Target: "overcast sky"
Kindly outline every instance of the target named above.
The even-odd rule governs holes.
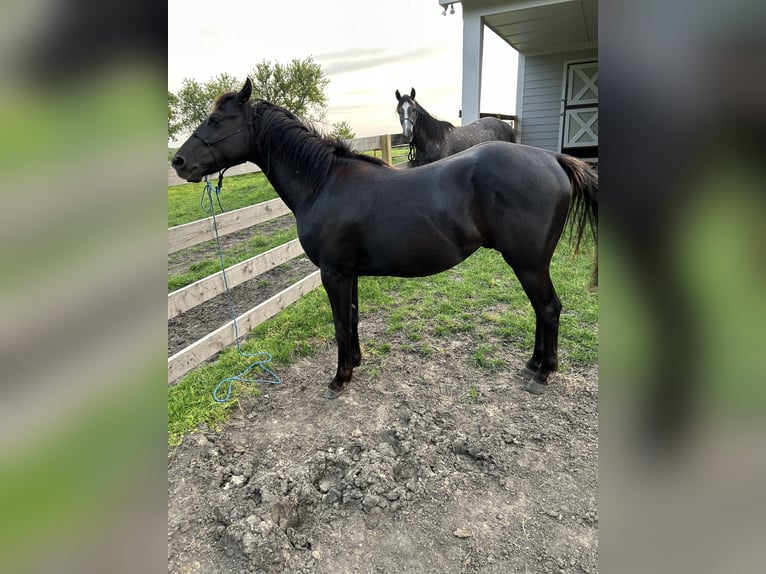
[[[330,81],[326,89],[328,100],[327,124],[346,120],[359,137],[396,132],[400,129],[395,111],[395,89],[406,92],[415,86],[418,101],[433,115],[459,125],[458,111],[461,105],[462,43],[462,16],[460,3],[455,4],[455,14],[443,16],[438,0],[261,0],[168,0],[168,88],[175,93],[187,77],[203,82],[223,72],[242,79],[263,59],[286,63],[295,58],[313,57]],[[486,29],[481,111],[515,114],[517,53],[492,32]]]

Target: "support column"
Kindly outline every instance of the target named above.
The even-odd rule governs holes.
[[[479,119],[481,94],[482,60],[484,26],[482,16],[477,12],[467,11],[464,5],[463,20],[463,59],[462,82],[462,126]]]

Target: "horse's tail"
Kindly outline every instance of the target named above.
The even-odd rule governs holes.
[[[586,225],[590,225],[592,235],[595,243],[598,244],[598,173],[584,162],[571,156],[560,154],[556,157],[569,178],[571,183],[572,197],[568,217],[570,232],[570,241],[574,241],[575,252],[578,251]]]

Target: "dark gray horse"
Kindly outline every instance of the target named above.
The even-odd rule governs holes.
[[[548,272],[551,258],[567,221],[573,227],[572,238],[577,245],[588,223],[596,233],[598,176],[582,160],[536,148],[491,141],[422,168],[402,170],[392,168],[380,160],[351,151],[341,140],[326,139],[287,110],[267,102],[250,100],[252,88],[249,78],[240,92],[221,95],[211,114],[181,147],[171,162],[180,177],[198,183],[204,176],[249,160],[260,166],[280,197],[295,214],[299,239],[309,259],[318,266],[332,308],[338,352],[338,369],[324,396],[335,398],[345,387],[362,358],[358,336],[358,276],[379,275],[410,277],[432,275],[453,267],[482,247],[498,250],[516,274],[536,313],[535,349],[526,364],[527,391],[540,393],[558,364],[557,343],[561,305]]]
[[[397,89],[395,93],[398,103],[396,110],[400,118],[403,138],[410,141],[410,155],[411,167],[427,164],[464,150],[479,143],[487,141],[498,141],[515,142],[514,130],[510,125],[496,118],[490,117],[482,118],[465,126],[457,127],[447,121],[439,120],[430,115],[415,99],[415,91],[413,87],[410,94],[402,96]]]

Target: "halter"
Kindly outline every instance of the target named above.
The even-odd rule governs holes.
[[[416,150],[414,142],[415,130],[415,121],[409,117],[405,117],[401,119],[402,128],[405,121],[409,121],[412,125],[413,130],[412,134],[412,138],[409,143],[408,161],[414,161],[416,154]],[[415,117],[419,114],[419,108],[414,108],[411,115]]]
[[[409,121],[412,125],[414,130],[415,125],[415,121],[410,117],[409,116],[401,119],[400,123],[404,123],[405,121]],[[418,108],[413,106],[413,109],[411,115],[416,118],[418,114],[419,116],[419,110]]]
[[[248,122],[247,125],[227,135],[223,136],[211,141],[208,141],[198,134],[196,130],[192,133],[192,136],[197,138],[205,144],[209,150],[214,160],[216,167],[219,172],[219,185],[224,173],[227,168],[221,168],[213,148],[212,145],[235,135],[247,129],[251,128],[252,122]],[[253,140],[251,132],[251,146]]]
[[[254,150],[255,140],[253,131],[255,118],[252,114],[248,114],[250,117],[246,119],[246,125],[228,134],[211,141],[208,141],[198,134],[196,129],[192,134],[192,137],[195,137],[204,143],[209,150],[212,156],[219,174],[219,188],[221,187],[223,176],[223,174],[227,168],[221,168],[213,148],[212,145],[227,139],[245,130],[250,131],[250,141],[251,155]]]

